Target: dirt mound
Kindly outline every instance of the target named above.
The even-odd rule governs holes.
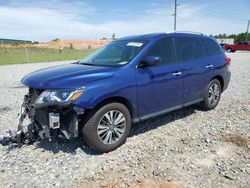
[[[76,49],[96,48],[98,48],[111,42],[111,40],[60,40],[56,41],[52,41],[45,43],[41,43],[34,45],[38,47],[56,48],[61,48],[70,47]]]
[[[230,134],[224,135],[223,136],[221,140],[225,142],[229,142],[236,145],[240,147],[242,147],[246,149],[250,149],[249,147],[250,143],[249,144],[249,139],[239,134],[235,133],[234,134]]]
[[[87,40],[81,39],[75,39],[73,40],[55,40],[47,42],[36,43],[28,44],[13,44],[3,45],[7,48],[24,47],[36,47],[49,48],[53,48],[57,49],[64,48],[83,49],[96,48],[98,48],[111,42],[112,41],[111,39],[97,40],[91,40],[85,39]]]

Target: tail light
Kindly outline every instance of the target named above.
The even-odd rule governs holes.
[[[225,61],[229,66],[231,63],[231,59],[229,57],[225,57]]]

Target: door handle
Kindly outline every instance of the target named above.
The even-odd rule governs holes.
[[[213,65],[210,64],[205,67],[208,69],[214,68],[213,67]]]
[[[183,73],[179,71],[177,72],[175,72],[171,75],[175,76],[179,76]]]

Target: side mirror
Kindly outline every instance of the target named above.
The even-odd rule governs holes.
[[[155,56],[148,56],[144,58],[139,65],[140,68],[150,67],[159,65],[161,61],[161,57]]]

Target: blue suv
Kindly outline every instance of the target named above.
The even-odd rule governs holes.
[[[210,110],[216,107],[220,99],[221,94],[228,86],[231,74],[229,70],[230,59],[226,57],[219,45],[213,38],[200,34],[175,32],[126,37],[114,41],[98,50],[83,60],[75,63],[43,69],[26,75],[20,82],[29,87],[29,91],[25,98],[24,104],[28,107],[27,113],[32,123],[33,131],[42,139],[46,138],[61,137],[69,139],[79,137],[83,137],[90,146],[101,152],[109,152],[124,144],[130,131],[132,123],[136,122],[191,105],[199,103],[205,110]]]

